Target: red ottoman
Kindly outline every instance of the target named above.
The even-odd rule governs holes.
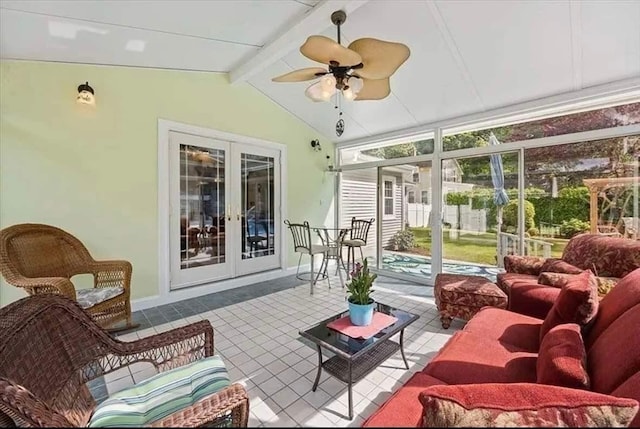
[[[474,316],[482,307],[489,306],[507,309],[508,296],[495,284],[483,277],[467,275],[447,274],[437,274],[435,282],[435,300],[440,316],[443,328],[449,328],[452,318],[456,317],[467,320]]]

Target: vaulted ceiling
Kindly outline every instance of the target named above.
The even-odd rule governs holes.
[[[181,1],[173,0],[152,1],[4,0],[0,3],[0,54],[2,58],[224,72],[228,72],[233,84],[250,85],[335,142],[379,134],[601,84],[640,76],[640,0],[573,1],[397,0],[348,1],[330,0]],[[411,57],[391,78],[392,95],[381,101],[344,102],[345,133],[338,139],[333,131],[338,114],[331,103],[315,103],[303,96],[307,83],[273,83],[270,78],[298,68],[318,66],[297,51],[308,35],[321,33],[335,40],[335,28],[328,19],[333,10],[347,10],[348,18],[342,29],[343,45],[363,36],[401,42],[411,47]]]

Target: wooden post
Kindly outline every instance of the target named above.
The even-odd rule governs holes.
[[[597,227],[598,217],[598,186],[589,186],[590,198],[590,229],[591,233],[598,233]]]

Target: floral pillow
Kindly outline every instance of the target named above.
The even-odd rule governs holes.
[[[423,426],[428,427],[612,427],[628,427],[638,410],[638,401],[631,399],[611,396],[584,390],[530,383],[488,383],[481,384],[432,386],[424,390],[418,395],[423,407]]]
[[[560,259],[554,258],[549,258],[545,260],[540,269],[541,272],[549,272],[569,274],[579,274],[585,270],[581,269]]]
[[[544,285],[560,288],[568,282],[572,278],[576,275],[572,274],[569,274],[554,272],[541,272],[538,278],[538,283]]]
[[[616,285],[620,279],[613,277],[602,277],[598,276],[596,278],[598,294],[601,298],[612,290]]]

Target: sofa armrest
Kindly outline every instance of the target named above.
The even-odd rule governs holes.
[[[506,272],[533,275],[539,275],[542,267],[546,259],[542,257],[511,255],[506,255],[504,258],[504,265]]]
[[[601,426],[616,427],[627,427],[638,412],[638,401],[584,390],[532,383],[490,383],[482,384],[432,386],[419,393],[419,399],[423,406],[423,427],[503,427],[507,426],[550,427],[566,426],[573,427]]]
[[[531,283],[517,283],[511,286],[510,293],[509,310],[515,312],[540,319],[544,319],[552,307],[561,290],[559,287],[551,287],[543,285]]]

